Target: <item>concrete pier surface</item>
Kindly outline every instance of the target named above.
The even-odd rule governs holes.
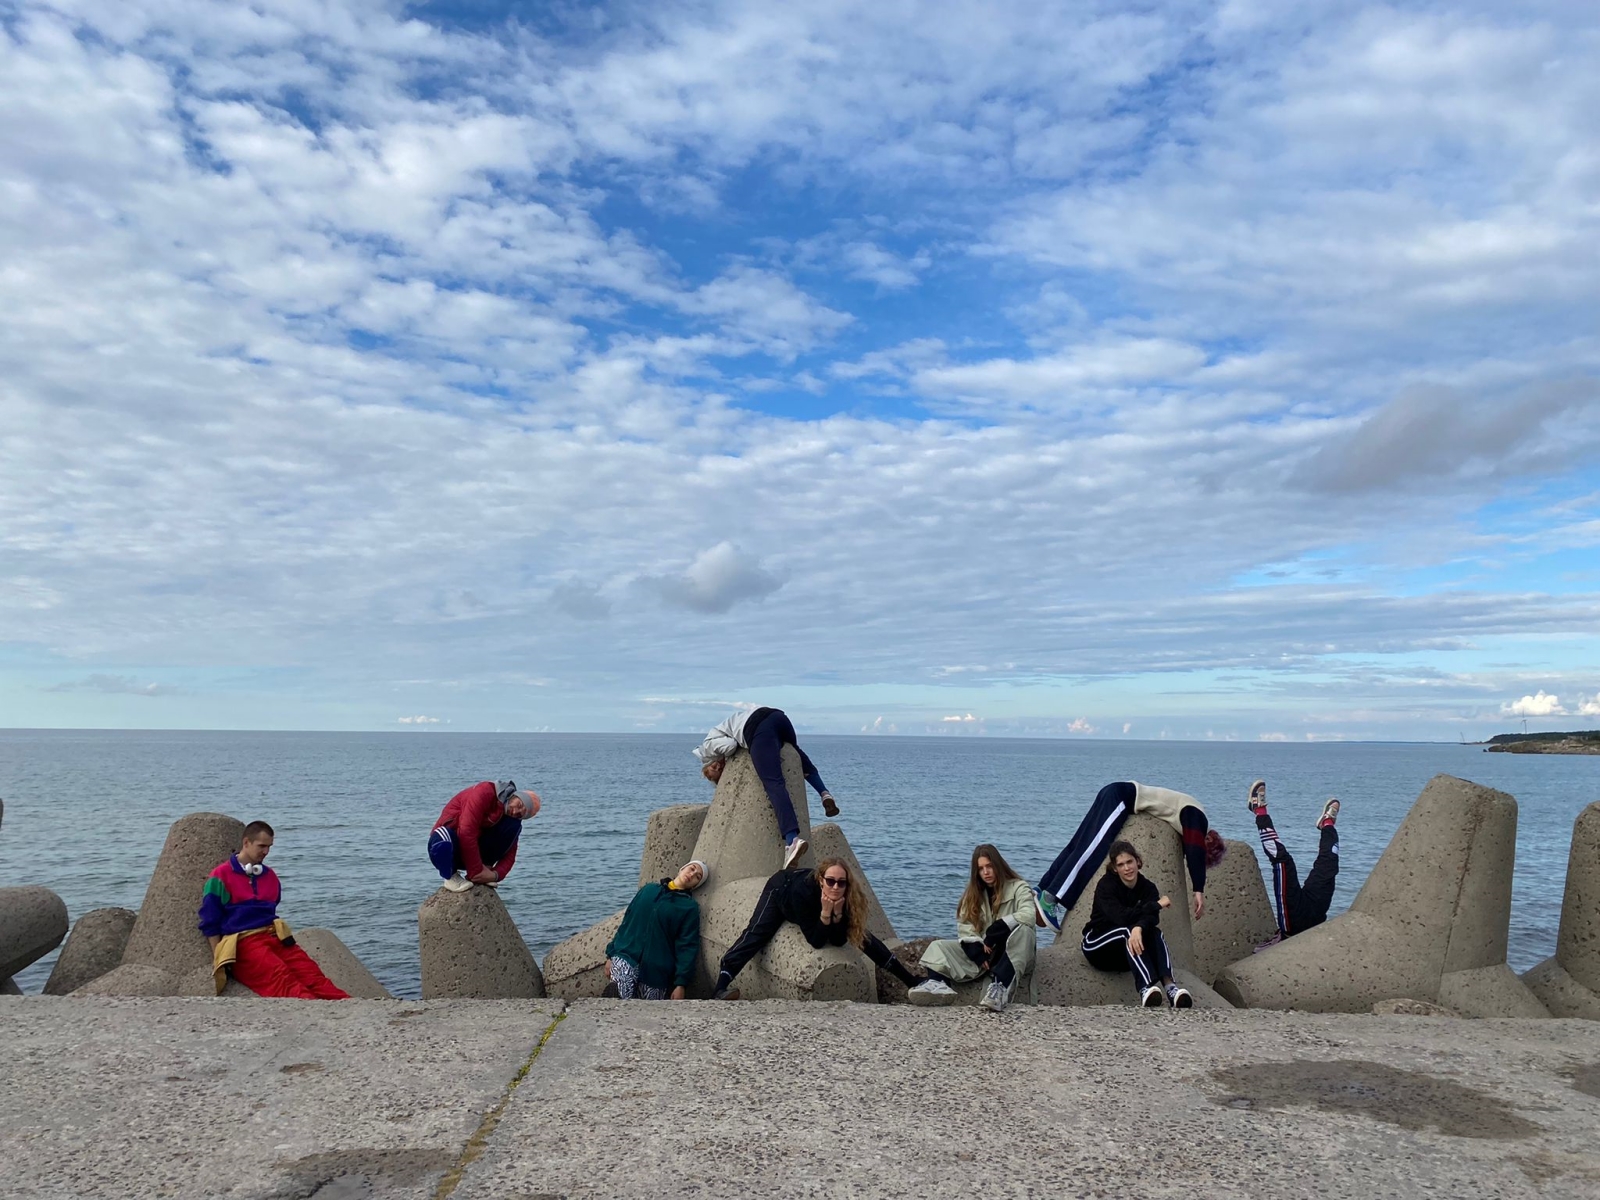
[[[641,1196],[980,1197],[1591,1197],[1600,1193],[1600,1024],[1574,1020],[1480,1020],[1248,1011],[1149,1011],[1115,1008],[936,1009],[819,1002],[297,1001],[0,997],[0,1197],[505,1198]]]

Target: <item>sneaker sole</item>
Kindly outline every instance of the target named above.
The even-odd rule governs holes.
[[[1163,1007],[1164,1003],[1163,999],[1158,993],[1147,999],[1141,999],[1140,1006],[1146,1009],[1155,1009]]]
[[[1172,1002],[1175,1009],[1190,1009],[1194,1007],[1192,995],[1185,994],[1178,997]]]
[[[789,869],[795,861],[805,853],[809,847],[809,843],[803,839],[799,839],[791,852],[786,853],[783,864],[783,869]]]
[[[719,997],[713,998],[722,1001],[737,1001],[741,999],[741,993],[740,989],[732,989]]]

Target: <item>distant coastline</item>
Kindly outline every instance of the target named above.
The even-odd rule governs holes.
[[[1502,734],[1491,737],[1485,745],[1486,752],[1557,754],[1600,754],[1600,730],[1585,731],[1553,732],[1526,734]]]

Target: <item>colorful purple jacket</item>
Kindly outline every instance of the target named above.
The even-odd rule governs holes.
[[[280,879],[272,868],[263,864],[262,873],[254,876],[247,874],[235,854],[214,868],[206,880],[200,905],[198,925],[201,933],[208,937],[240,933],[272,924],[281,895]]]

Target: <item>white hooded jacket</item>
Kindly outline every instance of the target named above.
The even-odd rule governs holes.
[[[710,730],[701,744],[692,753],[704,764],[729,758],[738,750],[749,748],[744,732],[749,719],[757,710],[755,706],[737,711]]]

